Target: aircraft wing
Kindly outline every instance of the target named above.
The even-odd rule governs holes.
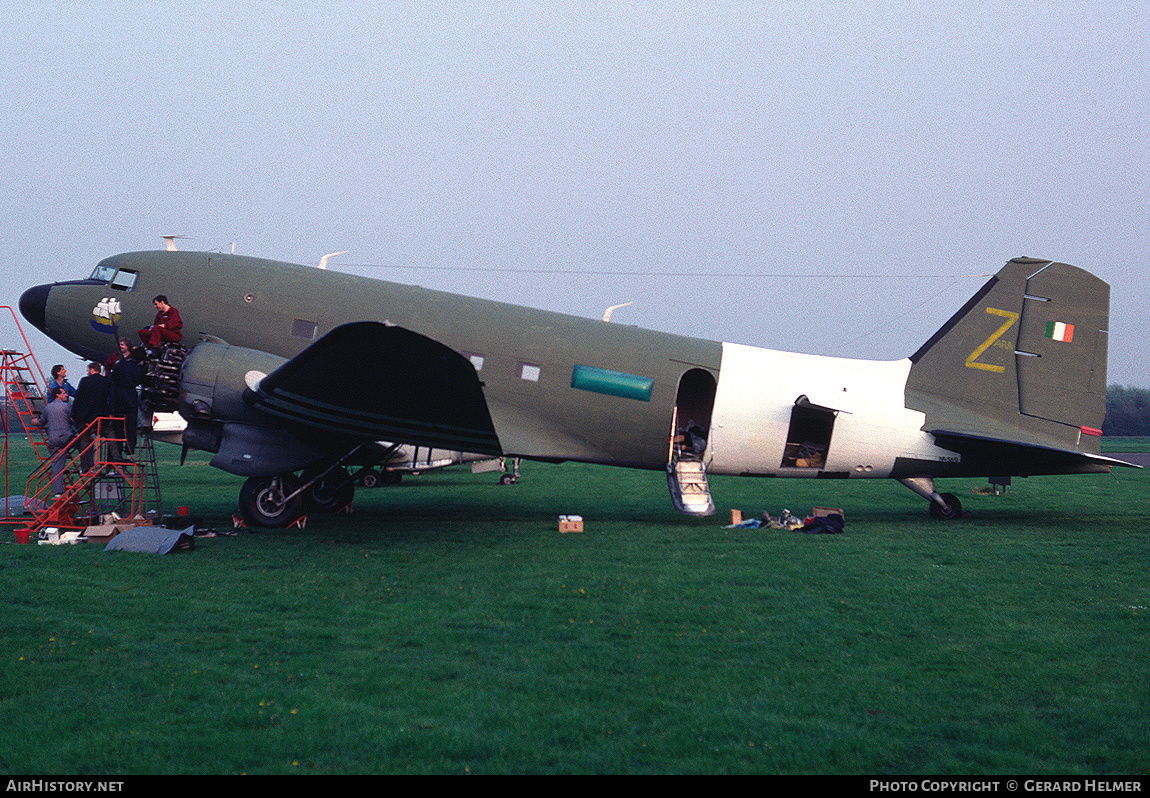
[[[320,432],[368,441],[382,440],[492,455],[502,454],[475,368],[467,359],[445,345],[407,329],[375,322],[354,322],[336,328],[250,387],[243,398],[254,409]]]

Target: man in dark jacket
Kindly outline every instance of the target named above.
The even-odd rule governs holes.
[[[125,417],[124,432],[125,443],[123,449],[114,453],[114,459],[121,459],[126,455],[130,456],[134,450],[137,434],[137,420],[139,404],[138,388],[142,382],[145,372],[142,362],[144,355],[143,350],[138,347],[131,351],[131,356],[116,361],[112,366],[111,379],[113,390],[113,410],[115,415]],[[120,446],[112,446],[115,451]]]
[[[76,429],[83,433],[86,427],[98,417],[109,415],[113,412],[111,379],[102,374],[100,364],[93,362],[87,365],[87,375],[80,380],[73,401],[71,414]],[[78,442],[81,452],[81,465],[86,472],[94,466],[95,451],[92,445],[95,429],[81,435]]]

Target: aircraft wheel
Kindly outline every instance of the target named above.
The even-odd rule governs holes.
[[[503,485],[508,485],[517,484],[518,480],[514,475],[509,473],[506,473],[500,476],[498,484]]]
[[[309,512],[335,512],[345,507],[351,503],[354,497],[354,484],[349,478],[348,472],[343,468],[335,468],[313,484],[303,492],[306,507]],[[302,479],[303,483],[311,480],[312,476],[305,472]]]
[[[289,525],[303,515],[303,496],[298,495],[290,499],[285,498],[298,489],[301,484],[295,476],[289,473],[272,477],[253,477],[248,479],[241,488],[239,500],[239,509],[245,521],[249,526],[266,527],[283,527]]]
[[[949,493],[939,494],[948,507],[944,508],[934,501],[930,501],[930,513],[933,518],[941,520],[952,520],[961,517],[962,513],[962,507],[960,501],[954,494]]]

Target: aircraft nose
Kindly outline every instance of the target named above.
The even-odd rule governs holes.
[[[19,301],[19,309],[24,318],[41,331],[45,331],[46,307],[48,295],[52,284],[44,284],[27,289],[22,295]]]

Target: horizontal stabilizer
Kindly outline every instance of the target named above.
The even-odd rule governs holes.
[[[361,440],[379,440],[494,455],[502,454],[476,371],[467,359],[443,344],[406,329],[374,322],[356,322],[337,327],[261,380],[244,398],[256,409],[325,432]]]
[[[1024,443],[1019,441],[998,439],[935,429],[932,433],[938,446],[962,455],[962,472],[990,476],[1029,476],[1047,474],[1088,473],[1107,473],[1115,466],[1141,468],[1137,465],[1102,455]]]

